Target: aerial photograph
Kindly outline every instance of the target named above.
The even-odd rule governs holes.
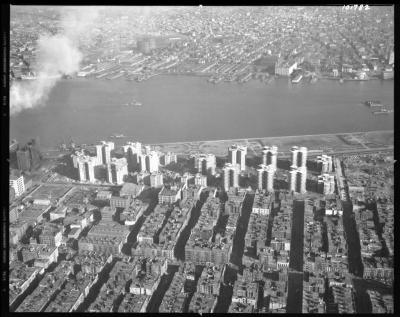
[[[100,6],[10,5],[9,92],[9,156],[9,217],[8,260],[8,312],[149,313],[350,313],[394,313],[394,5],[351,5],[327,6]]]

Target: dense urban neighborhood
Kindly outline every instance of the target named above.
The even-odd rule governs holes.
[[[363,154],[332,152],[328,154],[301,146],[280,148],[260,142],[257,149],[253,143],[231,144],[223,156],[210,153],[185,153],[163,152],[160,146],[143,145],[139,142],[127,142],[118,149],[112,141],[102,141],[92,147],[72,144],[53,158],[42,155],[37,144],[21,150],[15,141],[10,147],[15,166],[10,177],[10,311],[33,312],[67,312],[71,311],[114,312],[291,312],[317,313],[393,312],[393,194],[393,150],[383,146],[388,137],[382,137],[382,144],[362,141],[373,149]],[[347,135],[346,142],[357,139]],[[29,160],[37,156],[36,164]]]

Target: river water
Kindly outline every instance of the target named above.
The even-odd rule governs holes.
[[[393,106],[394,90],[393,81],[346,82],[341,85],[338,81],[321,80],[314,84],[303,82],[293,85],[288,79],[280,78],[267,85],[257,80],[252,80],[244,84],[232,83],[209,84],[204,77],[164,75],[143,82],[128,81],[124,79],[108,80],[80,79],[61,80],[52,90],[47,100],[38,108],[25,110],[10,119],[10,136],[23,143],[32,137],[39,137],[41,146],[45,147],[57,145],[64,137],[68,142],[70,137],[79,143],[93,143],[117,133],[145,143],[153,143],[278,136],[382,130],[394,129],[394,115],[373,115],[370,109],[361,102],[371,99]],[[133,98],[143,103],[142,107],[121,107]]]

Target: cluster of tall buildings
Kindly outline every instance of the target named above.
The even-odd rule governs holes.
[[[109,183],[123,184],[125,178],[130,172],[139,171],[142,173],[150,173],[150,183],[155,187],[159,187],[163,185],[162,175],[158,173],[161,159],[165,166],[178,160],[176,154],[170,152],[163,154],[153,150],[148,145],[143,147],[141,143],[137,142],[128,142],[122,146],[124,157],[120,158],[112,157],[112,151],[115,150],[115,143],[102,141],[96,145],[96,151],[95,156],[86,155],[83,150],[75,152],[72,156],[73,165],[78,171],[78,177],[80,181],[96,182],[95,167],[100,166],[106,170],[106,178]]]
[[[83,150],[75,152],[72,156],[74,166],[78,171],[79,181],[96,182],[95,167],[100,166],[104,169],[107,182],[117,184],[123,184],[125,177],[131,172],[138,171],[140,175],[147,177],[149,185],[156,188],[164,186],[163,175],[159,170],[160,166],[178,162],[176,154],[170,152],[164,153],[153,150],[148,145],[144,146],[139,142],[128,142],[122,146],[124,157],[120,158],[112,157],[112,152],[115,148],[114,143],[102,141],[96,148],[95,156],[86,155]],[[232,188],[239,188],[239,178],[241,173],[246,170],[246,163],[247,147],[234,144],[228,148],[228,162],[222,167],[222,183],[224,190],[228,191]],[[307,175],[307,147],[292,146],[291,150],[290,169],[288,175],[288,191],[302,194],[306,193]],[[278,146],[264,146],[261,152],[262,160],[257,171],[257,190],[269,192],[274,192],[274,184],[277,167]],[[216,175],[216,155],[209,153],[197,153],[192,155],[194,168],[198,172],[193,176],[195,185],[207,186],[207,175]],[[317,159],[317,165],[322,174],[318,176],[317,185],[318,192],[327,195],[335,193],[335,178],[332,174],[333,166],[332,156],[320,155]]]
[[[228,150],[228,163],[225,164],[223,168],[223,186],[226,191],[233,187],[239,187],[239,174],[246,169],[246,161],[247,147],[243,146],[233,145]],[[306,193],[307,165],[307,148],[294,146],[291,150],[291,164],[289,174],[289,190],[298,193]],[[257,186],[259,190],[264,190],[271,193],[274,189],[274,180],[277,168],[277,160],[278,148],[275,146],[265,146],[262,150],[262,162],[257,170]],[[324,169],[329,170],[329,164],[324,161],[323,166]]]
[[[85,150],[77,151],[71,156],[73,161],[73,165],[78,171],[79,181],[95,182],[95,167],[97,166],[106,165],[107,171],[108,180],[111,181],[112,179],[111,165],[112,161],[111,156],[111,151],[114,150],[115,146],[113,142],[108,142],[102,141],[100,144],[96,145],[96,155],[94,156],[86,155],[84,151]],[[121,177],[115,177],[116,179]],[[115,164],[115,162],[112,163]]]
[[[239,176],[241,172],[245,170],[246,162],[247,147],[243,146],[233,145],[228,150],[228,161],[223,168],[223,186],[226,191],[233,187],[239,187]],[[298,193],[306,193],[307,165],[307,148],[294,146],[291,150],[291,165],[289,175],[289,190]],[[270,192],[274,191],[274,180],[277,168],[277,160],[278,148],[275,146],[265,146],[262,150],[262,162],[257,170],[257,186],[259,190],[264,190]]]
[[[86,155],[83,150],[75,152],[72,156],[73,164],[78,171],[79,181],[96,182],[95,167],[100,166],[104,169],[107,182],[117,184],[123,184],[125,178],[129,173],[137,171],[140,175],[149,179],[149,186],[156,187],[163,187],[163,174],[158,171],[160,166],[178,162],[176,154],[170,152],[164,153],[153,150],[148,145],[144,146],[139,142],[128,142],[122,146],[124,157],[120,158],[112,157],[112,152],[115,148],[114,143],[102,141],[96,147],[95,156]],[[225,191],[240,187],[239,178],[242,172],[246,170],[246,163],[247,147],[235,144],[228,148],[228,162],[222,167],[222,184]],[[307,175],[307,155],[308,151],[306,147],[293,146],[291,150],[290,169],[288,175],[288,191],[302,194],[306,193]],[[278,146],[264,146],[261,151],[262,161],[257,170],[257,190],[269,192],[274,192],[274,184],[277,167]],[[197,153],[192,155],[194,168],[198,172],[193,176],[195,185],[207,186],[207,175],[216,175],[216,155],[209,153]],[[322,174],[318,178],[318,192],[328,195],[335,192],[335,178],[331,174],[333,166],[332,157],[327,155],[319,155],[317,159],[317,165]]]

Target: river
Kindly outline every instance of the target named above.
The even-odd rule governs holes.
[[[162,75],[143,82],[135,82],[122,79],[111,80],[77,79],[61,80],[53,89],[47,99],[40,107],[25,110],[10,118],[10,137],[23,143],[32,137],[39,137],[41,147],[49,147],[59,144],[64,137],[68,141],[71,136],[77,143],[93,143],[103,139],[107,139],[114,134],[124,134],[132,140],[136,140],[146,143],[153,143],[206,140],[313,134],[394,129],[394,113],[387,115],[373,115],[370,108],[361,103],[368,99],[378,100],[393,107],[394,101],[394,81],[375,80],[363,82],[346,82],[341,85],[338,81],[321,80],[314,84],[310,84],[304,81],[298,84],[292,84],[288,79],[280,78],[267,85],[257,80],[252,80],[244,84],[230,83],[210,84],[202,77]],[[140,107],[120,107],[134,98],[144,105]]]

